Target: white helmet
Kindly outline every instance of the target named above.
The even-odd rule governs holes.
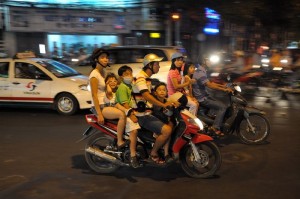
[[[162,60],[163,58],[164,57],[159,57],[155,54],[152,53],[145,55],[143,62],[144,67],[145,66],[152,62],[156,62],[154,61],[158,62]]]

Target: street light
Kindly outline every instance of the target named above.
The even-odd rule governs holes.
[[[171,17],[172,19],[175,23],[175,45],[179,45],[181,44],[180,39],[180,19],[181,17],[179,13],[172,13]]]

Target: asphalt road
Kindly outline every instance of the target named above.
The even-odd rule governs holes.
[[[227,138],[220,149],[222,154],[223,160],[222,166],[214,178],[206,179],[194,179],[186,176],[179,165],[175,164],[167,168],[146,167],[137,169],[129,168],[122,168],[112,175],[101,175],[93,173],[85,163],[83,147],[85,143],[76,143],[76,140],[80,139],[83,132],[87,127],[84,118],[85,111],[70,117],[58,115],[55,111],[44,109],[26,109],[0,108],[0,198],[7,199],[59,199],[63,198],[80,199],[99,198],[103,199],[168,198],[172,199],[193,198],[234,198],[252,199],[256,198],[293,199],[300,199],[300,143],[300,135],[299,96],[290,95],[288,100],[281,100],[273,95],[270,104],[265,97],[256,98],[252,104],[265,110],[271,125],[271,134],[266,145],[250,146],[241,143],[233,136]]]

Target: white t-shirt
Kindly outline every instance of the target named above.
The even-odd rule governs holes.
[[[100,105],[104,104],[105,90],[105,80],[103,76],[101,75],[97,69],[95,69],[90,73],[89,78],[89,80],[94,77],[98,80],[98,97],[99,103]],[[92,104],[94,107],[94,103],[92,99]],[[90,87],[90,83],[89,81],[89,85]]]

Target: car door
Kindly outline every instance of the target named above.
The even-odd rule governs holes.
[[[0,61],[0,101],[9,101],[11,96],[11,89],[9,87],[9,66],[10,62],[8,61]]]
[[[14,76],[11,83],[12,97],[12,101],[17,102],[24,102],[45,103],[53,103],[53,97],[51,94],[52,79],[39,68],[38,64],[16,60],[14,64]]]

